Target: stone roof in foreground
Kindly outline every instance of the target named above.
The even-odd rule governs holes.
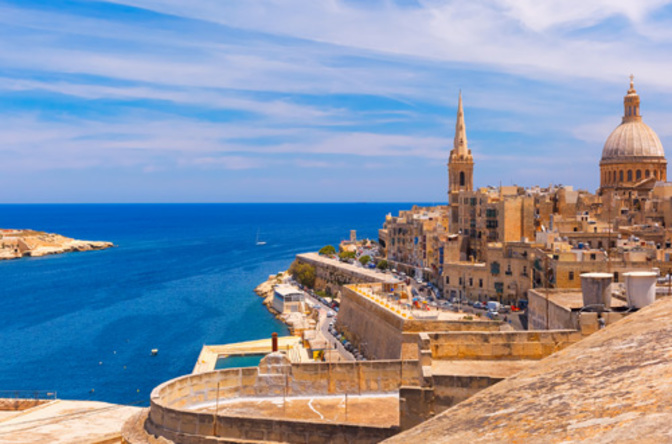
[[[385,443],[429,442],[436,443],[595,443],[617,443],[626,442],[649,443],[672,442],[672,298],[665,298],[642,310],[541,361],[528,369],[483,391],[432,419],[390,439]]]

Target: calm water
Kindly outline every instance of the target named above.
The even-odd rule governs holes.
[[[164,381],[191,372],[202,345],[266,338],[274,331],[286,335],[286,328],[269,314],[252,289],[270,274],[287,268],[296,253],[313,250],[348,237],[349,229],[357,229],[360,236],[375,238],[386,213],[410,208],[411,204],[225,204],[221,205],[0,205],[0,228],[31,228],[81,239],[113,241],[119,247],[107,250],[0,262],[0,390],[56,390],[60,398],[93,399],[126,404],[147,399],[152,388]],[[254,246],[258,230],[267,246]],[[160,349],[157,357],[149,356],[152,348]]]

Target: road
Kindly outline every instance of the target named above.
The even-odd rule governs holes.
[[[313,306],[319,305],[319,315],[317,328],[320,332],[328,344],[328,348],[324,353],[333,353],[335,349],[344,361],[355,361],[355,357],[348,351],[342,345],[337,339],[328,332],[329,323],[335,320],[335,318],[328,318],[327,313],[332,310],[308,293],[306,293],[306,301]]]

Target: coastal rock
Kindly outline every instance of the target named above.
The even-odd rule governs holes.
[[[114,243],[102,241],[92,241],[78,240],[70,238],[57,234],[41,232],[30,230],[10,230],[4,229],[0,231],[0,260],[5,259],[14,259],[24,257],[39,257],[52,254],[58,254],[72,252],[99,250],[114,247]]]

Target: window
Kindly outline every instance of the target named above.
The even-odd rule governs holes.
[[[574,272],[572,271],[571,270],[568,274],[568,280],[572,281],[573,279],[574,281]]]
[[[641,180],[642,176],[642,174],[641,170],[637,170],[636,173],[636,180]]]
[[[621,171],[619,171],[619,181],[621,181],[621,183],[624,179],[624,173],[621,169]]]
[[[618,272],[614,272],[614,282],[618,282],[619,280],[619,274]]]
[[[449,285],[450,283],[450,277],[448,276],[446,276],[446,280],[445,281],[446,285]]]
[[[495,262],[491,263],[491,274],[496,275],[498,275],[500,272],[500,265],[498,262]]]
[[[481,279],[479,279],[479,288],[482,288],[483,286],[483,280]]]
[[[502,294],[503,292],[504,286],[503,282],[495,282],[494,285],[495,290],[498,294]]]
[[[627,180],[628,182],[632,182],[633,180],[633,175],[632,170],[628,170],[627,173]]]
[[[470,277],[469,280],[469,286],[472,287],[473,287],[473,278]]]
[[[465,186],[465,174],[464,172],[460,172],[459,177],[460,186]]]
[[[596,261],[596,254],[592,253],[591,255],[590,253],[590,259],[594,261],[595,259]]]
[[[646,178],[650,177],[650,172],[649,170],[645,170],[645,176]]]
[[[523,276],[527,276],[527,266],[523,266],[522,276],[523,274]]]

